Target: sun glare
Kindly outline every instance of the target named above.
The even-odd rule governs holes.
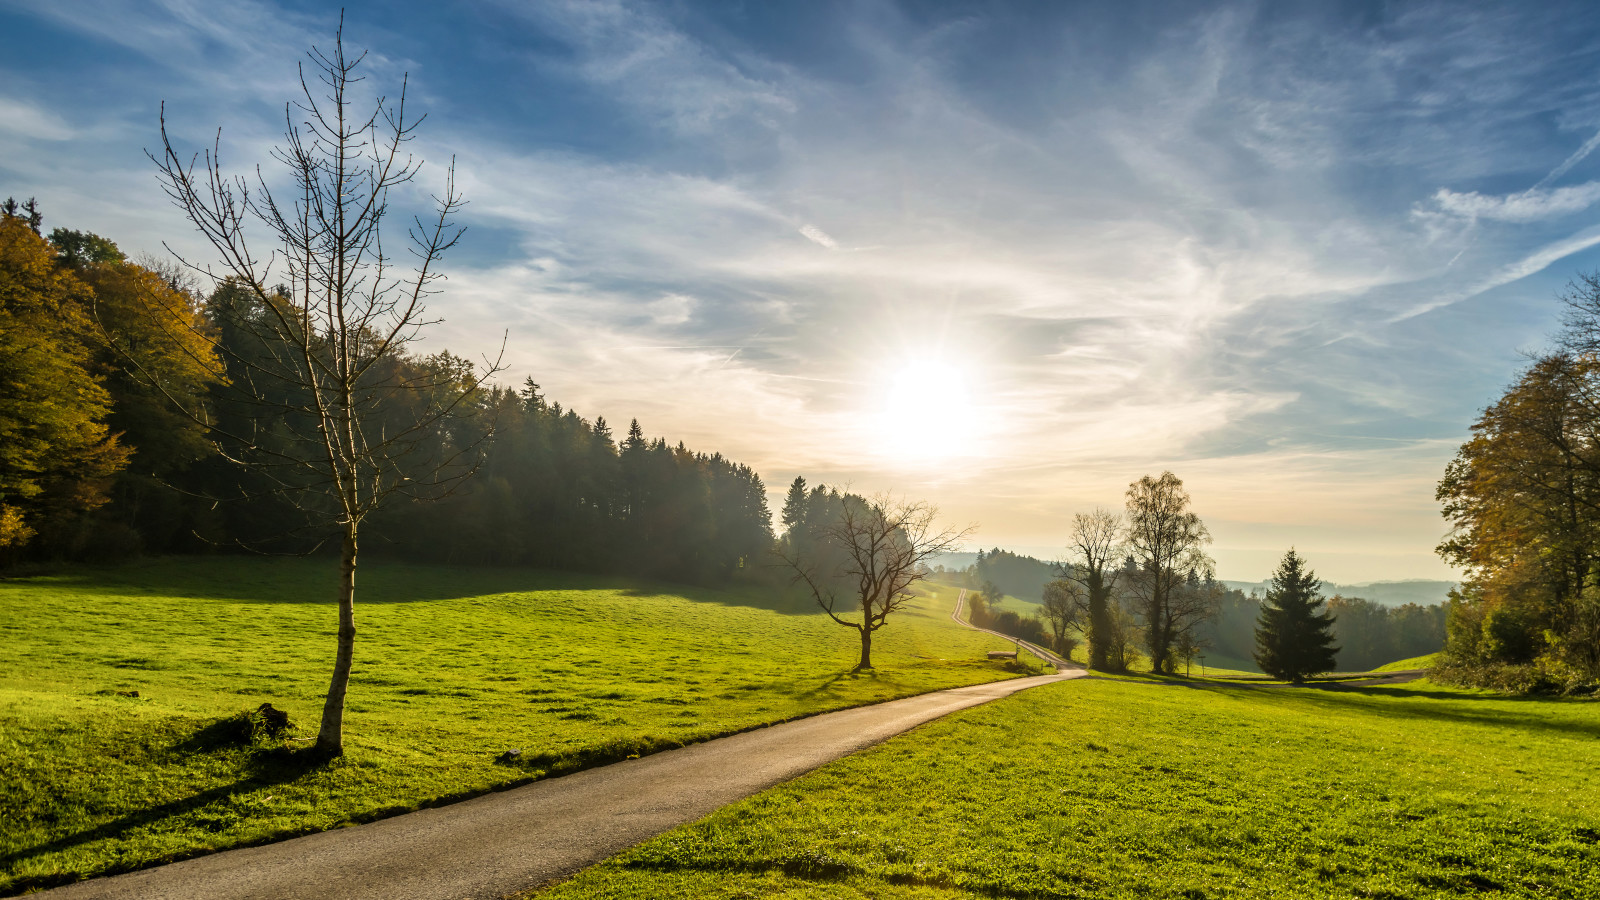
[[[975,432],[979,427],[979,410],[973,399],[971,382],[967,371],[946,361],[918,359],[902,363],[893,368],[884,379],[887,386],[872,424],[874,441],[885,454],[906,462],[926,464],[945,461],[969,452]]]

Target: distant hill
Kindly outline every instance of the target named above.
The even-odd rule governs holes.
[[[941,565],[950,570],[962,570],[976,563],[977,552],[950,552],[938,555],[930,560],[930,565]]]
[[[1044,586],[1055,577],[1055,563],[995,547],[989,550],[970,553],[946,553],[929,561],[934,565],[943,565],[946,569],[959,571],[974,567],[972,574],[977,579],[976,584],[992,583],[1004,593],[1033,604],[1041,603]]]
[[[1388,606],[1399,606],[1409,603],[1415,603],[1423,606],[1443,603],[1448,600],[1448,592],[1457,586],[1457,582],[1430,580],[1405,580],[1401,581],[1381,581],[1359,584],[1347,584],[1325,583],[1321,589],[1324,596],[1340,595],[1366,599]],[[1270,585],[1270,581],[1258,582],[1223,581],[1228,587],[1239,589],[1247,594],[1253,591],[1264,593]]]

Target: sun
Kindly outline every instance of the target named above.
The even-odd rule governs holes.
[[[980,426],[981,409],[974,399],[972,379],[965,367],[944,360],[919,358],[898,363],[885,373],[878,409],[870,416],[871,440],[884,454],[905,462],[924,464],[941,462],[970,453],[973,438]]]

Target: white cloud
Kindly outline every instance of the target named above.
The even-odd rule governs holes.
[[[838,249],[838,244],[834,239],[815,225],[807,224],[798,229],[799,233],[817,244],[829,249]]]
[[[680,294],[668,294],[648,305],[651,317],[656,324],[665,326],[680,325],[689,321],[695,305],[694,298]]]
[[[47,141],[62,141],[71,139],[75,133],[73,128],[58,115],[16,98],[0,97],[0,132],[6,133],[9,139],[26,138]]]
[[[1518,223],[1526,223],[1580,212],[1600,201],[1600,181],[1591,181],[1583,184],[1548,190],[1536,187],[1519,193],[1497,196],[1472,192],[1458,193],[1442,187],[1432,199],[1439,209],[1447,213],[1467,219],[1481,219]]]

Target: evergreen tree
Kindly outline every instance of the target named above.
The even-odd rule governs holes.
[[[1285,556],[1274,575],[1257,620],[1255,660],[1264,672],[1277,678],[1301,683],[1309,676],[1332,670],[1339,648],[1332,645],[1334,616],[1325,610],[1320,590],[1321,583],[1292,548]]]
[[[807,500],[807,489],[805,480],[803,476],[796,476],[787,493],[781,516],[782,523],[787,534],[792,534],[795,528],[803,524],[805,520]]]

